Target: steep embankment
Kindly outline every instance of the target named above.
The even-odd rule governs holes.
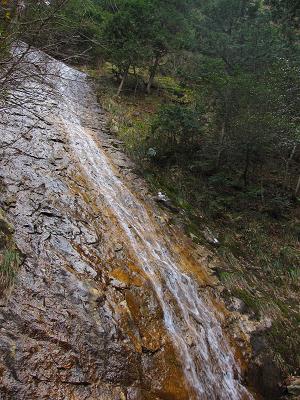
[[[241,372],[222,328],[226,314],[220,304],[214,305],[212,289],[216,284],[204,269],[203,262],[195,259],[195,251],[179,231],[168,226],[167,215],[158,210],[150,199],[145,200],[146,187],[132,172],[130,162],[117,150],[118,144],[104,130],[105,121],[86,76],[38,52],[30,51],[25,57],[30,60],[33,73],[29,73],[22,85],[12,93],[9,108],[2,113],[0,125],[2,194],[1,204],[15,228],[15,242],[25,258],[11,295],[2,293],[0,313],[0,393],[2,399],[129,399],[134,400],[150,399],[206,399],[235,400],[253,398],[241,384]]]

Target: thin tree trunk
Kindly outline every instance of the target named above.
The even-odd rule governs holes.
[[[263,180],[261,180],[261,190],[260,188],[261,202],[263,206],[265,202],[264,191]]]
[[[244,186],[247,187],[248,185],[248,175],[250,159],[250,154],[249,145],[247,145],[246,155],[245,166],[243,174]]]
[[[288,174],[289,166],[291,162],[292,161],[295,154],[297,148],[297,144],[295,144],[287,161],[286,160],[285,172],[285,176],[284,181],[286,186],[287,186]]]
[[[128,67],[124,73],[121,81],[117,92],[117,96],[119,96],[121,93],[125,82],[128,75],[129,67]]]
[[[296,187],[294,195],[296,199],[298,197],[300,190],[300,174],[298,180]]]
[[[146,90],[148,94],[150,94],[152,85],[155,77],[156,75],[157,70],[159,63],[159,58],[158,55],[155,59],[154,65],[152,67],[151,66],[149,79]]]
[[[218,169],[220,165],[221,155],[223,151],[223,147],[225,136],[225,122],[223,122],[222,125],[221,133],[220,138],[218,152],[217,151],[216,168]]]
[[[138,87],[138,82],[139,84],[138,80],[138,76],[136,72],[136,68],[134,66],[134,74],[136,82],[135,82],[134,97],[135,99]]]

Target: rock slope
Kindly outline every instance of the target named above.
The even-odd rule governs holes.
[[[27,78],[12,91],[0,120],[1,163],[0,176],[2,188],[1,205],[15,229],[15,241],[24,258],[11,293],[1,293],[0,322],[0,399],[19,399],[160,400],[209,399],[232,400],[253,398],[241,384],[241,371],[222,329],[223,313],[220,306],[214,307],[208,289],[216,284],[200,264],[194,260],[189,244],[176,229],[168,226],[167,215],[157,209],[153,201],[145,200],[147,190],[143,182],[133,174],[131,164],[118,149],[119,143],[105,131],[105,118],[98,106],[91,84],[85,75],[34,50],[26,53]],[[24,51],[22,46],[16,52]]]

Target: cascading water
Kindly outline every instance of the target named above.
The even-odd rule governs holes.
[[[62,85],[58,88],[64,99],[63,118],[74,152],[74,156],[78,157],[89,180],[104,198],[123,229],[126,236],[135,252],[141,267],[151,279],[153,286],[162,306],[166,326],[181,356],[186,376],[190,384],[196,392],[199,399],[218,399],[231,400],[244,398],[247,392],[234,377],[236,367],[234,359],[223,335],[220,324],[214,314],[199,296],[196,285],[190,277],[181,271],[171,253],[166,238],[162,237],[155,227],[145,207],[129,190],[116,175],[105,154],[88,130],[83,127],[80,118],[86,111],[88,104],[78,103],[78,99],[84,92],[87,97],[92,96],[84,75],[64,65],[61,67]]]
[[[164,323],[182,362],[186,379],[191,389],[190,398],[206,400],[229,400],[252,399],[252,397],[238,380],[238,369],[231,350],[223,334],[221,325],[212,306],[207,299],[202,299],[196,282],[180,265],[180,259],[170,238],[160,231],[153,214],[138,196],[134,194],[117,174],[111,161],[102,148],[96,132],[85,125],[86,115],[97,111],[90,106],[95,103],[95,95],[87,79],[86,75],[53,60],[48,67],[53,71],[45,80],[53,86],[51,95],[57,102],[53,112],[64,128],[66,138],[69,142],[73,158],[77,161],[85,175],[86,181],[108,207],[123,231],[124,241],[132,251],[140,267],[150,279],[164,314]],[[44,81],[39,89],[43,92]],[[39,57],[38,53],[33,57]]]

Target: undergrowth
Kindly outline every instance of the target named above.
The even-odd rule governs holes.
[[[121,98],[115,96],[116,86],[110,74],[110,66],[106,64],[101,71],[89,71],[97,80],[99,87],[99,101],[107,112],[109,128],[122,140],[129,156],[135,160],[140,172],[147,180],[153,192],[164,191],[176,206],[184,210],[184,221],[187,233],[197,242],[208,245],[203,235],[203,228],[209,226],[220,241],[220,246],[214,249],[222,261],[222,267],[216,273],[230,295],[242,300],[249,315],[256,319],[272,318],[272,326],[266,333],[266,339],[274,355],[274,359],[286,374],[296,374],[300,364],[299,356],[300,340],[299,326],[300,322],[299,295],[300,283],[300,254],[299,249],[300,227],[300,217],[299,202],[290,200],[266,172],[264,188],[259,182],[254,182],[245,189],[231,174],[217,173],[210,173],[204,162],[199,164],[186,162],[178,165],[171,165],[167,163],[156,163],[152,158],[150,124],[161,105],[173,102],[184,102],[192,101],[192,95],[186,88],[182,88],[172,77],[158,77],[154,92],[148,96],[135,88],[135,82],[130,80],[127,89]]]
[[[13,228],[7,221],[2,210],[0,208],[0,297],[6,297],[10,290],[13,286],[17,277],[17,275],[22,259],[21,254],[17,248],[14,242],[13,237]]]
[[[19,252],[14,249],[7,249],[2,256],[2,261],[0,264],[0,279],[1,285],[3,289],[4,290],[12,286],[15,281],[18,267],[19,267],[20,259]]]

